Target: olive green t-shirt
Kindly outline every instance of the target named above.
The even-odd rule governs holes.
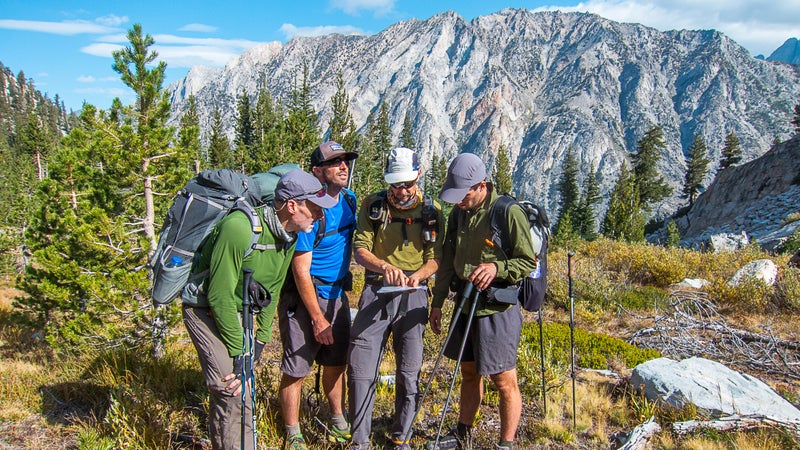
[[[372,194],[365,199],[358,212],[356,232],[354,236],[354,249],[362,248],[368,250],[378,258],[402,270],[409,271],[416,271],[428,260],[440,258],[442,253],[442,244],[444,221],[440,206],[436,201],[431,202],[437,211],[436,242],[423,242],[422,234],[423,228],[421,221],[413,220],[421,217],[424,202],[420,202],[415,208],[408,210],[400,210],[394,207],[385,199],[386,191],[380,193]],[[375,224],[369,217],[370,206],[382,198],[388,213],[392,221]],[[406,240],[403,234],[404,226]]]

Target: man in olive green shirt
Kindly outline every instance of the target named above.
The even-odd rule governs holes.
[[[234,211],[217,223],[193,263],[192,274],[207,272],[195,303],[183,302],[184,323],[197,351],[206,383],[210,393],[209,412],[209,436],[214,450],[239,450],[241,443],[242,400],[239,396],[242,388],[241,369],[247,355],[243,355],[243,331],[240,319],[242,306],[243,268],[253,269],[253,280],[261,285],[273,298],[277,298],[294,252],[294,242],[297,231],[308,231],[322,215],[322,209],[335,205],[336,200],[327,195],[321,184],[313,175],[295,169],[282,176],[275,188],[275,204],[256,208],[262,223],[262,230],[252,252],[245,256],[251,244],[252,233],[256,232],[243,211]],[[271,339],[276,301],[258,315],[256,339],[263,343]],[[246,433],[252,433],[252,404],[246,410]],[[252,450],[253,439],[245,439],[247,450]]]
[[[365,286],[359,301],[359,309],[351,329],[348,361],[349,403],[353,448],[362,450],[371,448],[370,438],[372,413],[379,374],[378,370],[390,333],[396,358],[396,379],[395,416],[390,430],[394,449],[410,449],[405,431],[410,428],[415,414],[418,391],[418,382],[423,356],[423,334],[428,314],[427,279],[436,271],[441,252],[441,234],[443,219],[439,206],[423,196],[417,183],[420,173],[417,155],[412,150],[400,147],[393,149],[388,158],[384,179],[390,186],[389,190],[369,196],[363,203],[357,218],[357,227],[354,240],[355,260],[365,268]],[[414,288],[401,292],[379,293],[384,286]]]
[[[469,330],[465,329],[470,305],[465,305],[462,314],[453,320],[453,333],[445,349],[445,355],[452,359],[457,359],[463,335],[467,335],[467,344],[461,357],[462,379],[458,426],[446,439],[456,440],[459,447],[466,444],[483,395],[482,375],[489,376],[499,392],[500,440],[495,449],[508,450],[517,448],[514,441],[520,418],[522,403],[516,372],[516,355],[521,333],[522,319],[518,302],[501,301],[493,294],[496,289],[504,289],[517,283],[537,267],[527,218],[519,206],[512,206],[507,217],[510,240],[513,244],[511,254],[504,254],[498,245],[491,245],[490,216],[489,211],[498,197],[491,183],[485,181],[486,173],[484,162],[474,154],[461,153],[450,164],[440,199],[456,205],[448,221],[441,262],[436,275],[430,319],[431,329],[437,333],[441,332],[442,306],[453,285],[459,293],[468,282],[481,292],[477,299],[475,316]]]

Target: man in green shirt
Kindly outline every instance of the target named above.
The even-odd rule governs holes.
[[[192,269],[193,275],[208,271],[195,303],[183,303],[184,323],[198,353],[205,380],[210,393],[209,412],[209,436],[214,450],[231,450],[241,448],[241,368],[247,355],[242,354],[243,334],[240,315],[242,304],[243,268],[253,269],[253,280],[261,285],[273,298],[277,299],[294,251],[294,240],[298,231],[308,231],[322,215],[322,209],[336,205],[336,200],[327,195],[322,185],[313,175],[295,169],[282,176],[275,188],[275,203],[256,208],[263,228],[253,250],[248,256],[244,256],[251,244],[252,229],[251,222],[242,211],[234,211],[217,223],[195,259]],[[263,343],[271,340],[273,320],[277,301],[258,314],[256,339]],[[246,411],[246,433],[252,433],[252,404]],[[246,439],[247,449],[252,450],[252,439]]]
[[[427,279],[436,271],[441,253],[441,231],[443,220],[440,207],[429,199],[425,199],[417,183],[420,176],[419,162],[416,153],[406,147],[394,148],[388,157],[384,178],[390,189],[369,196],[363,203],[358,215],[354,245],[356,262],[365,267],[365,286],[359,301],[359,309],[351,328],[348,360],[349,402],[353,448],[362,450],[371,448],[370,438],[372,413],[379,374],[378,369],[391,333],[396,362],[395,383],[395,416],[390,430],[394,449],[409,449],[408,437],[404,435],[414,418],[418,393],[418,382],[423,356],[423,335],[428,314]],[[410,289],[384,293],[379,291],[385,287],[409,287]]]
[[[527,217],[519,206],[511,206],[508,215],[509,233],[513,246],[511,254],[504,254],[498,245],[491,245],[490,217],[489,211],[498,197],[491,183],[486,181],[486,170],[483,161],[475,154],[461,153],[450,164],[440,197],[443,201],[456,204],[448,221],[441,262],[437,271],[429,320],[432,330],[437,333],[441,332],[441,308],[451,289],[458,293],[470,282],[481,292],[477,299],[475,316],[469,330],[465,329],[471,305],[465,305],[461,316],[453,319],[453,333],[444,351],[448,358],[457,359],[463,335],[467,335],[466,345],[461,358],[461,372],[462,378],[458,426],[444,439],[456,440],[458,447],[468,446],[470,432],[483,396],[482,376],[489,376],[499,392],[500,440],[495,448],[499,450],[511,450],[516,448],[515,437],[521,414],[522,401],[516,373],[516,358],[522,323],[522,318],[518,302],[510,303],[493,294],[498,290],[511,287],[536,268],[536,257],[533,250]]]

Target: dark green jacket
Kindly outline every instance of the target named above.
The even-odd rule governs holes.
[[[460,210],[455,206],[446,229],[442,255],[436,277],[435,285],[432,291],[433,297],[432,306],[441,308],[449,293],[450,284],[454,277],[466,281],[471,273],[480,263],[495,262],[498,268],[496,280],[516,284],[536,268],[536,259],[531,238],[529,223],[521,207],[515,205],[509,208],[509,232],[513,246],[511,254],[505,256],[499,246],[490,246],[485,241],[491,238],[489,212],[492,204],[497,200],[498,196],[491,185],[486,185],[489,189],[487,200],[474,210]],[[500,304],[487,304],[485,298],[482,294],[476,310],[476,316],[483,316],[506,310],[511,306]]]

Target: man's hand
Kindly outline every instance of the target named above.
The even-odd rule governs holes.
[[[469,281],[473,283],[478,290],[486,290],[495,278],[498,270],[496,265],[493,263],[484,263],[477,266],[472,272],[469,277]]]
[[[245,358],[250,356],[249,355],[238,355],[233,358],[233,373],[225,376],[220,380],[223,382],[230,382],[225,388],[226,391],[230,392],[233,397],[241,394],[241,389],[242,383],[241,379],[243,374],[243,369],[245,362]]]
[[[398,268],[387,263],[383,268],[383,274],[386,284],[394,286],[408,286],[408,278],[402,270]]]
[[[441,321],[442,313],[441,309],[436,307],[432,307],[429,316],[429,322],[431,329],[435,334],[439,334],[441,331]]]
[[[315,340],[321,344],[325,345],[329,345],[333,344],[334,340],[333,339],[332,328],[328,320],[322,315],[320,315],[316,318],[312,319],[312,324]]]

